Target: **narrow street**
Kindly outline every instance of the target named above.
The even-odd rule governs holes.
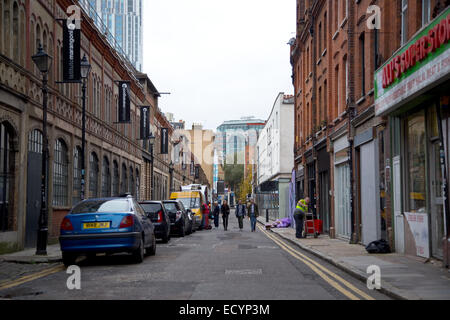
[[[307,300],[389,299],[380,293],[368,290],[364,284],[330,265],[301,251],[272,234],[265,232],[259,227],[256,233],[251,233],[248,221],[246,221],[244,233],[239,231],[233,212],[230,217],[229,232],[222,229],[198,232],[184,238],[173,237],[168,244],[158,243],[156,256],[146,258],[143,264],[133,264],[127,255],[99,256],[94,259],[80,261],[81,273],[81,290],[67,290],[66,283],[69,276],[64,270],[41,277],[28,276],[30,280],[4,290],[0,283],[0,299],[87,300],[121,299],[130,300]],[[48,266],[55,269],[58,265]]]

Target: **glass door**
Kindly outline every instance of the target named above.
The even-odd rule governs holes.
[[[442,175],[440,165],[440,143],[438,141],[432,143],[431,148],[431,156],[432,158],[430,162],[431,166],[430,184],[431,188],[431,212],[432,244],[432,255],[438,258],[443,258],[443,253],[442,242],[444,235],[444,213],[442,187]]]

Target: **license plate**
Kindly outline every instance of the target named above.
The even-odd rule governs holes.
[[[84,223],[83,226],[84,229],[106,229],[110,228],[110,222],[97,222],[95,223]]]

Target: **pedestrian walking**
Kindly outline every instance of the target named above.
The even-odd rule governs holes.
[[[257,204],[256,205],[253,199],[251,199],[250,203],[247,209],[247,213],[251,223],[251,231],[254,232],[256,231],[256,225],[257,219],[259,216],[259,210]]]
[[[243,222],[244,218],[246,215],[246,206],[241,202],[243,201],[239,200],[236,210],[236,218],[238,219],[240,231],[244,230],[243,229]]]
[[[219,221],[221,209],[219,203],[216,201],[214,204],[213,216],[214,224],[216,229],[219,228]]]
[[[310,198],[307,198],[300,200],[297,204],[296,208],[294,212],[294,218],[296,226],[296,238],[300,239],[305,237],[303,237],[304,220],[308,211],[308,207],[310,202]]]
[[[230,208],[226,200],[225,200],[222,205],[221,212],[222,212],[222,216],[223,220],[224,230],[227,231],[228,227],[228,221],[230,212]]]

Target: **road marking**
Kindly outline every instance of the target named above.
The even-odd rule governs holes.
[[[18,286],[22,284],[36,280],[61,271],[65,270],[65,269],[64,265],[61,265],[47,269],[41,271],[30,275],[25,276],[15,280],[6,282],[0,284],[0,290],[10,289],[10,288]]]
[[[314,271],[326,281],[336,289],[351,299],[360,300],[359,298],[355,296],[336,282],[337,281],[332,280],[325,275],[320,270],[324,271],[326,273],[355,293],[367,300],[375,300],[374,298],[357,288],[353,285],[341,277],[320,264],[312,259],[306,256],[284,243],[267,232],[262,228],[258,226],[259,229],[267,236],[276,243],[284,250],[290,254],[310,267]]]

